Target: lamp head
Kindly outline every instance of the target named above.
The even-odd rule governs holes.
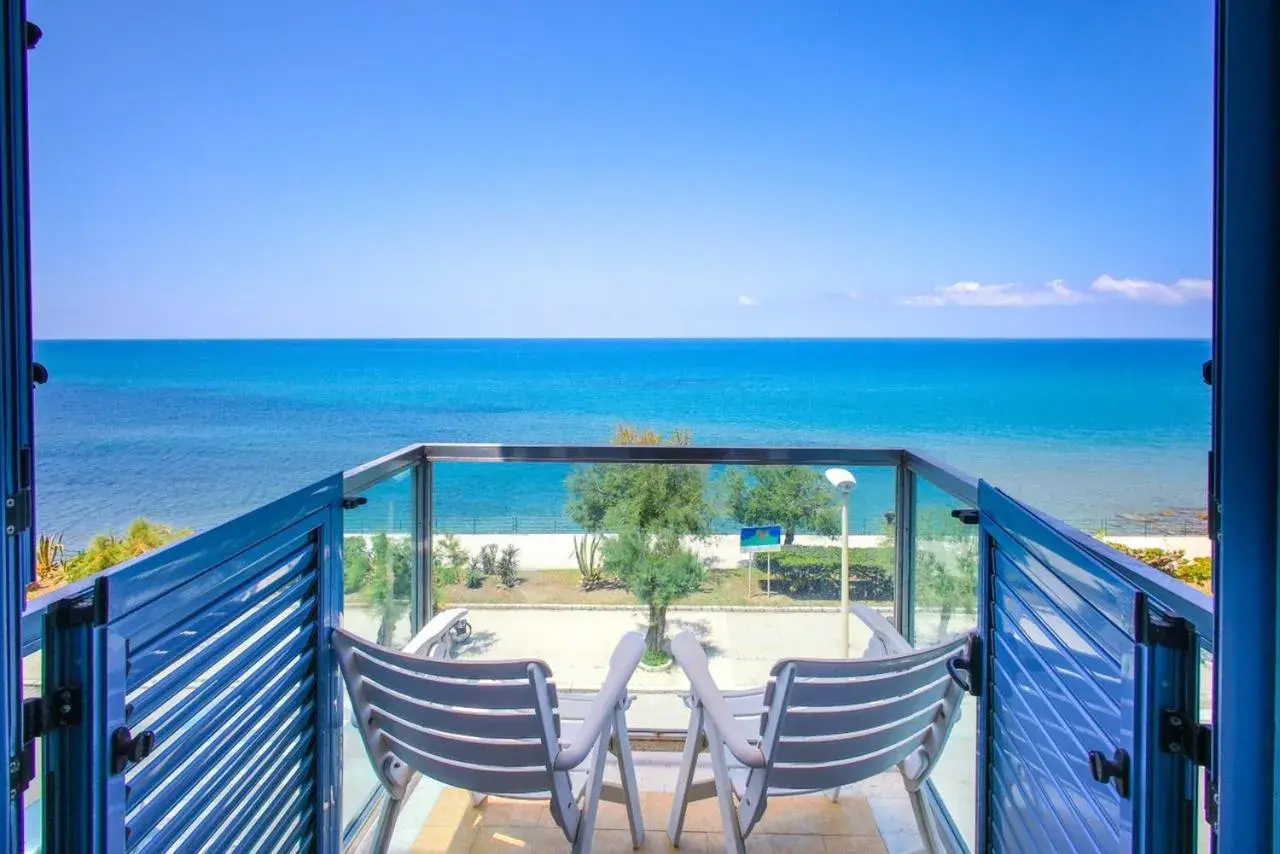
[[[852,473],[847,470],[839,468],[829,468],[825,474],[827,479],[830,483],[844,494],[851,492],[856,485],[856,479]]]

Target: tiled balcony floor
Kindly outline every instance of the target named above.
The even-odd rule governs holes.
[[[471,805],[469,794],[452,788],[442,792],[410,851],[420,854],[563,852],[570,848],[561,830],[554,824],[546,802],[491,798],[478,808]],[[885,854],[888,850],[867,797],[846,794],[837,805],[818,795],[771,800],[769,811],[748,840],[747,852],[788,852],[792,854],[829,854],[849,852],[856,854]],[[672,803],[671,793],[645,791],[640,799],[647,832],[642,852],[714,852],[725,851],[718,806],[714,800],[704,800],[690,805],[680,849],[672,848],[665,831]],[[601,803],[593,849],[601,854],[624,854],[633,850],[624,806],[612,803]]]

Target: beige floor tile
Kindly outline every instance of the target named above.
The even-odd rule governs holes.
[[[600,802],[596,820],[596,827],[597,831],[608,830],[629,830],[629,820],[626,805],[608,802]],[[641,807],[642,817],[644,814],[644,808],[643,803]]]
[[[826,836],[822,837],[827,854],[887,854],[887,850],[883,840],[879,835],[873,836]]]
[[[464,791],[452,788],[446,788],[439,795],[426,821],[424,826],[444,826],[453,827],[463,824],[478,824],[480,812],[471,806],[470,794]]]
[[[477,834],[477,828],[463,825],[450,827],[444,826],[424,826],[411,848],[411,854],[467,854],[470,850]]]
[[[533,801],[513,800],[490,797],[479,808],[481,828],[509,827],[514,828],[521,827],[554,826],[554,822],[549,820],[544,824],[542,820],[544,816],[549,816],[549,806],[547,801]]]
[[[758,834],[753,833],[747,840],[747,854],[826,854],[826,848],[821,836],[807,835]]]
[[[481,827],[470,850],[474,854],[561,854],[570,850],[570,846],[558,828],[535,827]]]
[[[833,804],[822,796],[771,798],[764,816],[755,829],[755,833],[789,835],[874,836],[878,831],[870,806],[862,798],[842,798],[839,803]]]

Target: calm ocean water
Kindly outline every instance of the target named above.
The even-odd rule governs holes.
[[[1015,495],[1090,530],[1116,515],[1203,506],[1211,397],[1198,376],[1211,344],[1196,341],[326,341],[38,342],[36,357],[50,369],[51,382],[37,391],[38,514],[43,531],[61,531],[72,546],[142,515],[196,528],[208,526],[319,478],[416,441],[601,442],[618,422],[691,429],[699,444],[916,446],[1003,487]],[[446,528],[550,528],[564,509],[563,466],[450,465],[436,471],[436,513]],[[892,504],[890,479],[869,471],[861,476],[853,516],[867,525]],[[391,486],[367,512],[407,517],[406,490]]]

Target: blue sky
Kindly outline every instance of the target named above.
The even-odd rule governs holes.
[[[29,0],[29,15],[46,33],[30,62],[36,312],[39,337],[1207,336],[1209,330],[1212,199],[1212,5],[1200,2],[953,3],[942,0],[839,0],[835,2],[270,2],[71,4]]]

